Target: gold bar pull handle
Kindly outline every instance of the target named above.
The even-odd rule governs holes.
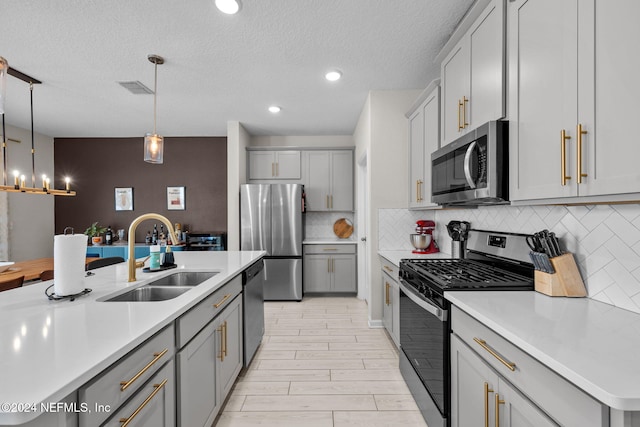
[[[225,356],[224,345],[224,324],[222,324],[216,329],[220,334],[220,351],[218,357],[222,363],[223,360],[224,361]]]
[[[582,144],[583,140],[582,135],[587,134],[587,130],[583,130],[582,124],[578,124],[577,127],[577,180],[578,184],[582,183],[582,178],[588,176],[582,172]]]
[[[331,272],[330,265],[330,258],[327,258],[327,272],[329,273]]]
[[[331,195],[330,198],[330,208],[333,209],[333,195]]]
[[[227,299],[231,297],[231,294],[226,294],[218,303],[214,304],[213,303],[214,308],[219,308]]]
[[[505,403],[505,401],[501,399],[500,400],[499,394],[496,393],[495,398],[495,427],[499,427],[500,425],[500,405]]]
[[[152,366],[156,363],[167,353],[168,349],[164,349],[164,350],[158,353],[153,353],[154,358],[144,367],[135,375],[129,380],[120,382],[121,388],[120,386],[121,391],[124,391],[132,384],[138,379]]]
[[[228,325],[226,319],[225,322],[223,324],[224,344],[223,349],[224,355],[226,358],[228,349],[227,344],[227,339]]]
[[[571,139],[571,136],[566,135],[566,131],[563,129],[561,132],[561,185],[565,187],[567,179],[568,180],[572,178],[566,174],[566,141]]]
[[[387,306],[390,305],[390,290],[389,292],[390,286],[388,282],[385,282],[385,303]]]
[[[327,195],[326,198],[326,208],[329,209],[329,195]]]
[[[467,122],[466,113],[466,108],[467,104],[469,101],[470,100],[465,97],[467,96],[463,96],[462,109],[463,107],[462,121],[463,125],[462,128],[464,129],[470,124]]]
[[[277,162],[276,165],[276,177],[280,176],[279,175],[279,162]]]
[[[512,362],[508,362],[497,353],[491,348],[488,346],[485,340],[474,337],[474,341],[477,343],[484,349],[497,359],[504,365],[509,369],[512,371],[515,371],[516,364]]]
[[[461,110],[463,106],[463,102],[460,100],[458,100],[458,132],[460,132],[463,128],[464,130],[464,125],[461,124]]]
[[[493,393],[494,391],[495,390],[489,388],[489,384],[486,382],[484,382],[484,411],[485,427],[489,427],[489,393]]]
[[[152,392],[142,403],[128,418],[122,418],[118,421],[123,424],[121,427],[127,427],[131,422],[139,413],[155,396],[167,383],[168,379],[164,379],[161,383],[157,384],[153,384],[154,389]]]
[[[276,176],[275,175],[275,163],[272,162],[272,177]]]
[[[383,268],[389,272],[392,273],[393,271],[393,269],[386,265],[384,265]]]

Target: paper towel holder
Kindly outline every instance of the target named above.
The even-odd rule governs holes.
[[[68,226],[64,228],[63,233],[65,235],[67,235],[67,231],[70,230],[70,234],[73,235],[74,233],[74,228],[69,226]]]

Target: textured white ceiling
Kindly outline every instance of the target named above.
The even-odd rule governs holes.
[[[0,54],[15,68],[44,82],[34,88],[35,131],[54,137],[142,136],[153,129],[153,95],[132,95],[116,82],[138,80],[153,89],[153,65],[146,58],[151,53],[165,57],[165,64],[158,67],[158,133],[167,136],[225,136],[227,120],[239,120],[252,135],[345,135],[352,134],[369,90],[421,89],[440,73],[434,58],[474,0],[243,0],[240,14],[229,16],[217,11],[212,0],[63,0],[59,1],[3,0],[0,4]],[[6,123],[30,129],[28,85],[10,76],[7,90]],[[330,67],[343,70],[343,78],[334,84],[326,81],[323,76]],[[267,107],[275,103],[283,108],[277,116],[268,112]]]

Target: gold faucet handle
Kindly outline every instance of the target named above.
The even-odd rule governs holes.
[[[138,268],[143,268],[145,263],[150,257],[151,256],[147,256],[144,260],[140,261],[136,261],[135,263],[135,267]]]

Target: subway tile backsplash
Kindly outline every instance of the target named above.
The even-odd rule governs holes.
[[[379,250],[395,250],[412,249],[408,235],[412,232],[416,219],[436,219],[436,239],[443,252],[450,253],[451,241],[446,230],[446,224],[451,220],[466,220],[471,222],[472,228],[525,233],[532,233],[546,228],[558,235],[564,248],[574,254],[590,298],[640,313],[640,204],[623,205],[555,206],[497,206],[463,210],[411,211],[404,209],[379,209]]]

